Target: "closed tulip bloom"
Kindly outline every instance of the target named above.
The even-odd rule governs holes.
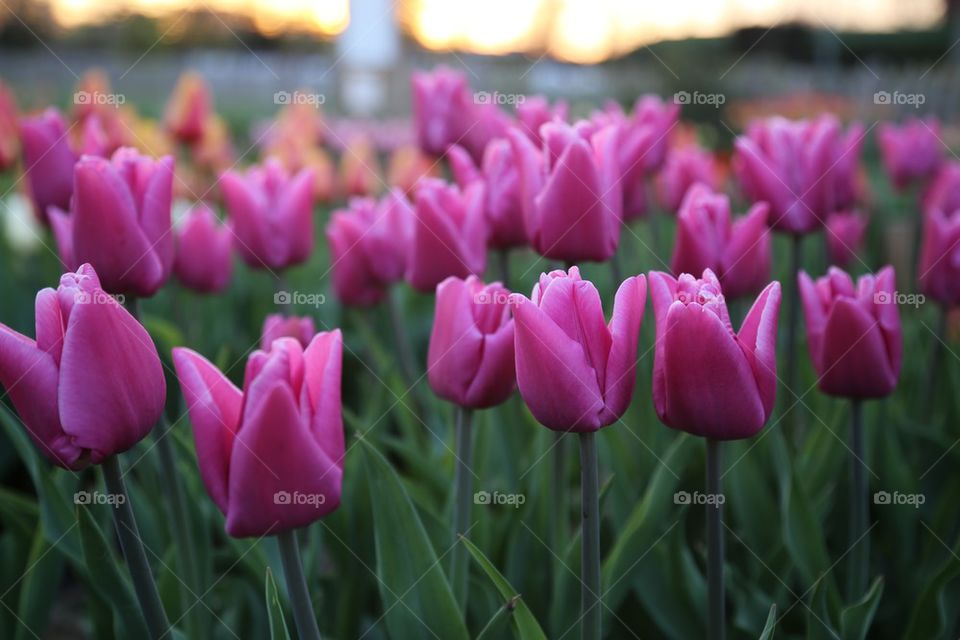
[[[837,266],[844,267],[857,257],[858,253],[863,247],[864,239],[868,224],[868,218],[857,210],[835,212],[829,215],[826,222],[826,236],[828,256],[831,263]]]
[[[484,408],[500,404],[509,398],[516,386],[514,350],[514,320],[510,317],[509,292],[499,283],[485,285],[475,276],[469,276],[466,280],[452,277],[445,280],[437,287],[435,312],[428,354],[428,377],[431,387],[437,395],[461,407]]]
[[[242,391],[233,385],[212,363],[188,348],[174,348],[173,358],[192,424],[201,478],[211,498],[226,517],[226,532],[233,537],[243,537],[271,535],[308,525],[335,510],[340,502],[345,448],[341,410],[342,337],[339,330],[317,334],[305,349],[293,338],[274,341],[269,351],[257,350],[248,359]]]
[[[250,167],[244,176],[230,170],[221,175],[220,186],[228,216],[235,236],[235,248],[243,260],[252,268],[281,269],[304,262],[311,254],[314,244],[313,199],[314,179],[312,170],[305,167],[291,177],[277,160],[270,158],[261,166]]]
[[[12,93],[6,85],[0,82],[0,172],[12,167],[16,161],[19,153],[18,112],[16,102]]]
[[[62,260],[70,270],[82,263],[90,263],[96,269],[105,291],[151,297],[169,278],[174,260],[174,237],[171,231],[171,214],[173,159],[169,156],[155,160],[130,148],[120,148],[109,160],[85,155],[77,162],[74,172],[74,193],[70,215],[51,207],[51,222]]]
[[[943,210],[937,208],[925,213],[923,220],[923,235],[917,271],[921,292],[943,305],[950,306],[960,304],[960,208],[948,214]]]
[[[464,188],[473,182],[480,181],[484,185],[485,203],[484,209],[489,229],[488,245],[492,248],[509,248],[526,245],[526,231],[524,222],[519,169],[511,145],[506,139],[498,138],[489,143],[484,154],[482,167],[478,168],[468,153],[456,144],[448,149],[448,156],[453,173],[460,187]]]
[[[735,221],[731,218],[729,198],[724,194],[713,192],[703,184],[696,184],[689,190],[678,213],[676,241],[671,268],[674,274],[689,273],[701,273],[708,268],[717,274],[725,295],[731,299],[758,292],[770,280],[771,264],[771,238],[766,223],[769,209],[765,203],[757,203],[746,214]]]
[[[164,120],[166,127],[177,140],[186,143],[198,142],[203,136],[208,119],[212,111],[210,90],[202,76],[196,73],[188,72],[180,77],[167,105]]]
[[[408,283],[420,292],[432,293],[437,285],[449,276],[465,277],[472,274],[483,275],[486,264],[487,227],[483,209],[484,191],[482,184],[474,183],[462,190],[437,179],[429,179],[421,182],[415,194],[415,218],[405,277]]]
[[[568,106],[565,101],[558,100],[552,106],[545,96],[529,96],[516,105],[516,114],[519,126],[534,143],[540,146],[543,142],[540,132],[541,126],[548,122],[556,120],[567,121]]]
[[[302,347],[306,348],[317,333],[313,319],[308,316],[299,316],[279,314],[271,314],[266,317],[263,325],[260,349],[264,351],[269,351],[274,341],[283,338],[292,338],[299,342]]]
[[[58,289],[45,288],[36,297],[36,341],[0,324],[0,381],[39,450],[54,464],[72,469],[103,462],[106,458],[129,449],[146,436],[161,416],[165,399],[165,381],[158,353],[148,333],[122,306],[102,289],[96,273],[90,265],[84,264],[74,273],[63,274]]]
[[[899,191],[914,183],[923,183],[935,175],[944,158],[944,146],[940,139],[940,124],[935,118],[925,119],[912,118],[900,125],[889,123],[883,123],[878,126],[877,141],[884,167],[890,180]]]
[[[593,283],[581,279],[578,267],[571,267],[567,273],[559,270],[541,276],[529,299],[519,294],[513,294],[516,339],[515,343],[517,380],[520,393],[536,419],[546,427],[559,431],[595,431],[618,420],[629,406],[634,388],[638,339],[646,298],[646,278],[640,275],[626,279],[617,290],[611,321],[606,324],[599,294]]]
[[[541,128],[545,143],[541,152],[519,129],[511,129],[508,136],[520,169],[521,193],[526,231],[531,247],[545,257],[572,262],[606,260],[613,256],[619,243],[622,206],[619,182],[620,173],[617,157],[618,130],[616,126],[599,127],[591,136],[588,126],[573,127],[559,122],[550,122]]]
[[[960,209],[960,162],[950,161],[941,166],[928,188],[924,192],[922,200],[922,209],[924,213],[934,209],[938,209],[944,212],[952,212]]]
[[[712,153],[696,145],[687,145],[670,151],[663,168],[658,177],[658,191],[660,203],[666,211],[673,212],[677,211],[689,189],[698,182],[714,189],[718,189],[717,167]],[[702,269],[695,272],[702,272]]]
[[[508,115],[496,104],[491,102],[481,103],[474,97],[473,102],[468,105],[464,112],[464,132],[454,143],[459,144],[469,152],[476,163],[481,163],[487,147],[492,141],[505,137],[507,130],[515,124]]]
[[[861,275],[856,285],[847,273],[835,267],[830,268],[827,275],[814,282],[805,272],[799,272],[798,279],[803,303],[811,359],[818,376],[818,387],[826,394],[850,398],[877,398],[889,395],[896,387],[902,362],[902,334],[898,307],[895,298],[895,275],[893,267],[887,266],[875,274]]]
[[[358,138],[348,143],[341,156],[341,184],[342,192],[348,196],[359,196],[375,194],[379,189],[381,182],[379,176],[379,163],[376,156],[376,150],[367,138]]]
[[[199,204],[186,213],[186,219],[176,233],[176,257],[174,265],[174,272],[179,280],[187,287],[200,292],[211,293],[223,291],[229,284],[232,272],[232,263],[233,241],[229,229],[219,221],[213,211],[204,204]]]
[[[20,131],[23,153],[24,172],[28,191],[34,206],[35,214],[40,221],[48,224],[48,208],[52,205],[64,210],[68,209],[74,186],[73,170],[77,157],[70,146],[66,122],[56,109],[51,108],[37,116],[23,118],[20,123]]]
[[[726,440],[750,437],[758,432],[769,418],[774,406],[776,387],[776,340],[781,291],[779,282],[772,282],[762,291],[745,318],[739,332],[734,332],[719,281],[711,270],[705,270],[701,279],[685,273],[677,279],[663,272],[651,272],[650,287],[656,321],[656,339],[653,384],[654,406],[660,420],[669,427],[716,440]]]
[[[334,291],[341,302],[349,306],[370,306],[378,303],[386,296],[389,285],[403,279],[407,263],[407,255],[413,231],[414,212],[404,196],[398,189],[394,189],[378,202],[369,198],[358,198],[350,200],[348,208],[335,211],[325,229],[330,249]]]
[[[467,111],[473,107],[473,101],[466,79],[462,74],[440,65],[431,72],[415,72],[412,76],[412,106],[414,127],[418,144],[425,153],[436,156],[443,155],[449,145],[460,142],[466,130],[465,121]]]

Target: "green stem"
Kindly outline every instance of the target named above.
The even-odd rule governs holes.
[[[719,441],[707,438],[707,483],[706,520],[708,543],[708,594],[709,603],[708,636],[709,640],[723,640],[725,635],[724,538],[722,528],[723,511],[722,510]]]
[[[948,315],[948,307],[944,305],[940,309],[935,338],[932,342],[926,377],[926,383],[923,391],[924,401],[922,406],[928,417],[933,417],[932,407],[936,399],[936,388],[938,384],[940,371],[944,349],[944,343],[947,337]]]
[[[395,286],[387,297],[387,304],[389,317],[394,337],[394,342],[399,358],[399,363],[404,380],[409,389],[413,389],[417,380],[415,361],[408,333],[406,330],[402,310],[397,295],[397,290]]]
[[[582,510],[581,589],[581,640],[600,640],[601,636],[600,563],[600,543],[598,461],[595,432],[580,432],[579,437],[580,446]]]
[[[123,554],[128,566],[135,592],[152,638],[159,639],[169,634],[171,628],[157,590],[156,585],[139,533],[135,518],[125,486],[118,457],[110,456],[102,464],[107,491],[117,499],[114,514],[115,524]]]
[[[851,524],[850,537],[852,568],[849,581],[849,596],[852,601],[858,600],[866,591],[869,571],[869,541],[864,535],[867,529],[868,490],[865,472],[866,467],[862,428],[862,401],[854,399],[851,404],[851,482],[848,498],[848,510]]]
[[[296,534],[296,530],[289,530],[277,535],[287,587],[294,614],[295,622],[300,640],[320,640],[320,634],[303,570]]]
[[[791,235],[791,264],[788,276],[789,283],[787,348],[786,367],[783,400],[783,408],[790,413],[788,421],[789,427],[788,432],[799,442],[798,423],[794,409],[794,398],[798,396],[795,391],[797,368],[797,335],[799,320],[799,286],[797,277],[801,267],[802,257],[802,235]]]
[[[498,252],[499,269],[501,282],[505,288],[510,288],[510,249],[506,248],[502,248]]]
[[[465,545],[459,543],[459,536],[465,535],[470,527],[470,521],[472,498],[472,409],[459,406],[456,411],[456,452],[454,521],[455,547],[452,552],[451,573],[451,582],[454,595],[464,615],[466,611],[468,588],[468,551]]]
[[[550,512],[551,527],[550,531],[551,543],[551,548],[559,557],[563,556],[564,541],[566,530],[567,505],[566,478],[566,466],[567,446],[564,432],[555,431],[551,457],[552,473],[553,507]]]

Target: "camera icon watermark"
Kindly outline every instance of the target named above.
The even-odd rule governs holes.
[[[916,308],[925,303],[925,296],[922,294],[906,294],[895,291],[893,292],[879,291],[874,294],[873,300],[875,304],[881,305],[891,304],[912,306]]]
[[[315,107],[319,107],[325,103],[325,95],[321,93],[314,93],[296,90],[292,92],[284,91],[278,91],[274,93],[273,98],[274,104],[279,105],[306,105]]]
[[[305,505],[318,508],[326,503],[326,498],[325,494],[319,493],[315,494],[296,491],[292,492],[284,491],[279,491],[274,493],[273,500],[276,505],[300,506]]]
[[[282,306],[298,305],[311,306],[318,308],[325,303],[326,299],[324,294],[295,291],[290,292],[286,291],[277,291],[274,295],[274,304]]]
[[[126,503],[126,496],[122,494],[105,493],[96,490],[91,492],[82,490],[74,493],[73,501],[75,505],[108,505],[115,508]]]
[[[712,106],[718,108],[726,103],[726,96],[722,93],[705,93],[697,91],[690,92],[686,91],[679,91],[674,94],[673,99],[675,104],[682,105],[703,105]]]
[[[517,300],[510,292],[500,290],[496,291],[482,291],[474,295],[474,304],[485,304],[506,305],[517,304]]]
[[[874,493],[873,500],[875,505],[904,505],[911,506],[917,509],[926,502],[925,494],[919,493],[913,494],[903,493],[896,491],[891,492],[885,491],[879,491]]]
[[[698,491],[690,492],[680,490],[675,492],[673,500],[676,505],[701,505],[719,507],[725,503],[725,495],[721,493],[714,494],[710,493],[702,493]]]
[[[73,93],[73,104],[78,105],[105,106],[110,106],[117,108],[126,103],[126,98],[124,94],[108,93],[100,92],[96,91],[92,92],[82,90]]]
[[[523,104],[526,100],[526,96],[522,94],[518,94],[502,93],[497,91],[491,92],[484,91],[474,92],[474,104],[486,105],[490,104],[503,106]]]
[[[519,493],[505,493],[495,490],[492,492],[482,490],[474,493],[474,504],[479,505],[488,505],[511,506],[517,509],[526,502],[526,498],[525,494]]]
[[[93,291],[79,291],[74,294],[74,304],[94,304],[123,305],[125,302],[125,296],[122,294],[110,294],[100,290]]]
[[[877,105],[900,106],[911,106],[917,109],[926,102],[926,96],[922,93],[906,93],[898,91],[889,92],[887,91],[879,91],[874,93],[873,102]]]

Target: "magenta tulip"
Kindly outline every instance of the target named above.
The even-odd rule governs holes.
[[[24,172],[29,195],[33,203],[36,216],[41,222],[48,223],[48,207],[55,206],[65,210],[69,208],[74,186],[73,170],[77,157],[71,147],[66,122],[56,109],[51,108],[37,116],[23,118],[20,123],[20,131],[23,154]]]
[[[902,334],[896,298],[894,268],[887,266],[875,274],[861,275],[856,285],[847,273],[835,267],[830,268],[827,275],[814,282],[804,271],[799,274],[798,279],[803,302],[811,360],[817,373],[817,386],[826,394],[856,399],[885,397],[893,391],[898,381],[902,358]]]
[[[694,184],[701,183],[713,189],[719,188],[716,164],[712,153],[696,145],[688,145],[670,150],[663,168],[658,177],[658,193],[661,206],[668,212],[677,212],[687,192]]]
[[[269,351],[256,350],[247,362],[243,391],[234,386],[212,363],[188,348],[175,348],[172,354],[192,424],[201,477],[209,494],[226,518],[226,532],[233,537],[264,536],[305,526],[334,511],[340,502],[345,449],[341,410],[342,337],[339,330],[317,334],[305,349],[293,338],[274,341]]]
[[[755,203],[748,213],[734,222],[731,217],[729,199],[725,194],[715,193],[703,184],[696,184],[688,192],[678,212],[676,241],[671,268],[674,273],[701,273],[708,268],[717,274],[725,294],[731,299],[758,292],[770,280],[771,264],[771,237],[766,225],[768,206],[764,203]]]
[[[449,276],[464,277],[471,274],[482,275],[486,265],[487,227],[483,209],[484,191],[482,184],[475,183],[462,190],[439,179],[426,179],[419,182],[415,195],[415,222],[406,273],[406,279],[413,288],[425,293],[432,293],[438,284]]]
[[[443,155],[449,145],[461,142],[466,129],[465,123],[469,117],[468,112],[473,108],[473,100],[465,76],[442,65],[430,72],[414,72],[411,80],[413,100],[412,105],[414,127],[420,148],[426,153],[437,156]]]
[[[868,218],[858,211],[853,210],[831,213],[827,218],[825,227],[828,256],[831,263],[837,266],[843,267],[850,263],[857,256],[863,245],[864,239],[868,224]]]
[[[468,153],[457,145],[450,147],[448,155],[453,173],[459,186],[463,189],[474,182],[479,181],[484,185],[485,204],[484,209],[489,231],[488,245],[492,248],[509,248],[526,245],[526,235],[522,207],[519,170],[511,145],[506,139],[499,138],[489,143],[483,157],[482,169],[477,167]]]
[[[949,214],[960,209],[960,161],[951,161],[942,165],[931,183],[924,193],[922,200],[922,211],[926,213],[934,209],[938,209]]]
[[[166,385],[158,353],[148,333],[118,302],[104,291],[93,267],[85,263],[74,273],[63,274],[58,289],[45,288],[36,297],[36,341],[0,324],[0,380],[30,435],[42,453],[53,463],[66,468],[78,469],[90,464],[99,464],[112,455],[128,450],[145,437],[161,417],[165,399]]]
[[[734,332],[720,283],[711,270],[705,270],[701,280],[685,272],[677,280],[664,272],[651,272],[650,285],[656,323],[656,339],[653,381],[654,407],[661,421],[670,427],[715,440],[726,440],[750,437],[760,430],[769,418],[774,406],[776,390],[776,346],[777,324],[781,295],[779,282],[771,282],[760,294],[745,318],[738,334]]]
[[[923,235],[917,271],[921,291],[926,295],[946,306],[960,305],[960,209],[949,212],[936,208],[927,212],[923,218]]]
[[[530,244],[541,255],[570,262],[606,260],[613,256],[619,243],[622,206],[619,183],[620,173],[617,157],[618,129],[614,125],[595,128],[587,124],[572,126],[559,122],[549,122],[540,129],[544,139],[543,151],[539,150],[521,130],[512,128],[508,135],[520,169],[521,192],[525,225]]]
[[[413,233],[414,211],[402,192],[394,188],[378,202],[368,198],[351,199],[348,208],[335,211],[325,229],[330,249],[334,291],[341,302],[349,306],[370,306],[378,303],[386,296],[389,285],[403,279],[410,244]]]
[[[312,169],[306,167],[291,177],[277,159],[270,158],[261,166],[250,167],[244,177],[232,170],[221,174],[220,184],[227,212],[235,238],[235,247],[241,257],[250,267],[276,270],[304,262],[310,255],[314,247],[313,197],[314,175]]]
[[[278,314],[271,314],[266,317],[263,325],[260,349],[264,351],[269,351],[274,341],[283,338],[291,338],[297,340],[304,349],[308,346],[316,334],[314,320],[308,316],[298,316]]]
[[[502,404],[512,393],[516,386],[514,351],[514,320],[510,317],[509,292],[499,283],[485,285],[475,276],[470,276],[465,280],[453,277],[448,278],[437,287],[435,313],[428,353],[428,377],[430,385],[437,395],[461,407],[484,408]]]
[[[561,100],[556,102],[551,106],[548,100],[543,96],[529,96],[517,104],[516,111],[518,124],[527,136],[538,146],[542,145],[543,141],[540,131],[543,124],[557,120],[566,122],[568,109],[567,103]]]
[[[198,204],[189,211],[184,222],[177,232],[176,243],[176,258],[174,264],[174,273],[184,286],[206,294],[223,291],[229,284],[232,272],[232,236],[230,230],[218,220],[216,214],[204,204]]]
[[[90,263],[96,269],[105,291],[150,297],[169,279],[174,261],[174,237],[171,230],[171,209],[173,170],[173,159],[169,156],[155,160],[130,148],[121,148],[115,152],[110,160],[85,155],[78,161],[74,170],[74,194],[69,215],[56,208],[50,208],[51,222],[61,259],[68,269],[74,269],[82,263]]]
[[[940,138],[940,124],[935,118],[925,119],[912,118],[900,125],[889,123],[883,123],[878,126],[877,141],[884,167],[891,181],[899,191],[914,183],[924,183],[934,176],[943,161],[945,147]]]
[[[14,166],[19,155],[20,144],[18,108],[13,93],[6,84],[0,81],[0,173]]]
[[[616,294],[611,322],[605,322],[599,293],[592,283],[581,279],[579,269],[575,266],[564,272],[559,270],[541,275],[530,299],[518,294],[513,294],[516,339],[515,343],[517,380],[520,393],[536,419],[552,430],[582,432],[595,431],[618,420],[629,406],[634,388],[639,332],[646,299],[646,278],[642,275],[629,278],[621,284]]]

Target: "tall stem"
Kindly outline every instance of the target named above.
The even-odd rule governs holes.
[[[293,293],[289,288],[288,282],[283,272],[275,274],[275,303],[279,305],[279,313],[285,316],[291,314],[293,299],[292,301]]]
[[[499,275],[502,285],[509,289],[510,287],[510,249],[506,248],[501,248],[498,252],[499,270],[500,274]]]
[[[852,453],[850,461],[850,487],[848,508],[851,525],[850,530],[850,538],[852,566],[849,581],[849,596],[851,600],[857,600],[866,592],[869,569],[869,541],[864,535],[867,529],[868,490],[865,472],[866,465],[862,429],[862,401],[854,399],[851,404],[851,427],[850,444]]]
[[[599,514],[598,458],[595,432],[581,432],[579,435],[581,471],[582,536],[581,561],[581,607],[582,611],[581,626],[581,640],[600,640],[601,636],[600,562],[599,535],[600,531]]]
[[[470,517],[472,498],[472,409],[458,406],[457,411],[455,438],[456,454],[457,458],[455,472],[454,534],[458,536],[466,533],[470,526]],[[456,545],[452,552],[451,581],[454,595],[464,613],[466,609],[468,586],[468,551],[464,545],[455,540]]]
[[[620,256],[619,252],[615,252],[609,262],[611,275],[613,282],[613,288],[616,289],[622,281],[622,267],[620,261]]]
[[[300,640],[320,640],[320,634],[304,574],[295,530],[289,530],[277,535],[287,587],[293,610],[295,622]]]
[[[723,640],[725,636],[725,595],[724,572],[724,538],[722,529],[723,507],[722,508],[719,441],[707,438],[706,477],[707,483],[706,522],[708,542],[708,591],[709,605],[708,636],[709,640]]]
[[[144,549],[128,494],[123,479],[119,459],[114,455],[104,461],[102,465],[107,491],[115,497],[114,519],[122,551],[130,572],[136,595],[152,639],[158,639],[167,635],[171,629]]]
[[[399,356],[401,371],[405,382],[411,390],[415,384],[417,377],[414,357],[409,338],[406,330],[402,311],[397,296],[396,287],[387,295],[387,302],[389,317],[394,336],[395,346]]]
[[[931,352],[929,358],[925,386],[923,390],[924,402],[922,406],[928,417],[933,417],[932,406],[937,397],[935,391],[938,382],[944,348],[943,343],[946,339],[948,319],[948,310],[947,306],[941,306],[934,340],[931,345]]]
[[[550,512],[550,536],[551,548],[558,557],[563,557],[563,544],[566,528],[567,509],[566,480],[566,466],[567,446],[564,432],[554,431],[554,442],[551,454],[551,467],[553,499],[552,503],[553,507]]]
[[[787,422],[790,426],[791,435],[797,438],[797,421],[792,409],[794,405],[797,362],[797,335],[799,315],[799,287],[797,275],[801,267],[802,255],[802,236],[798,234],[792,236],[791,257],[791,264],[788,276],[790,283],[789,288],[790,292],[788,314],[788,326],[785,389],[783,395],[783,409],[790,412]]]

